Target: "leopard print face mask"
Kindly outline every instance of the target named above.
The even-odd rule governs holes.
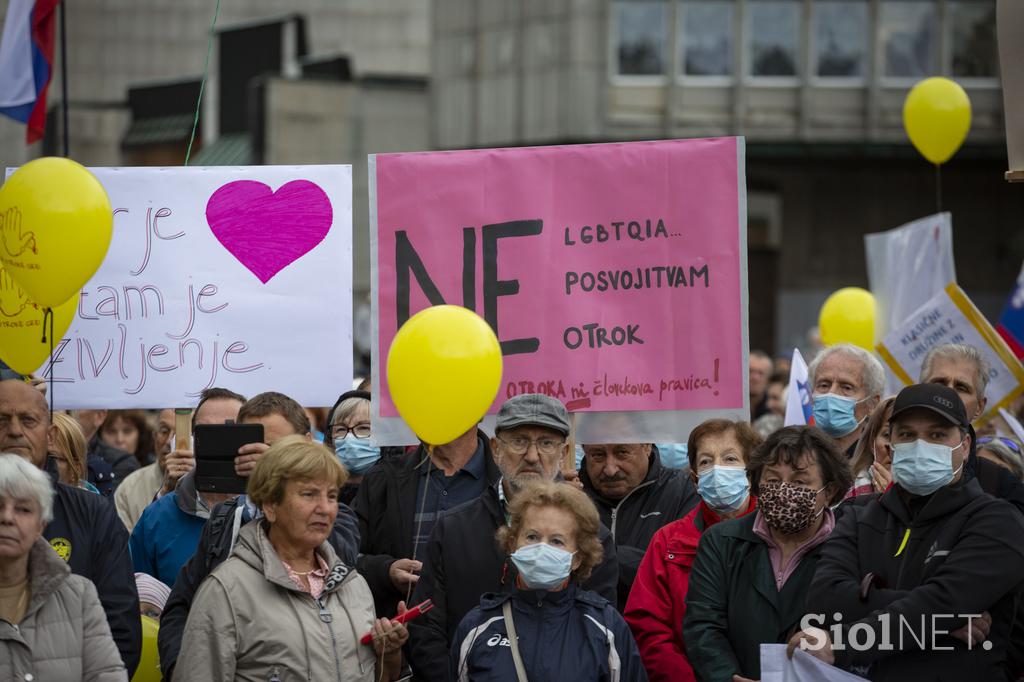
[[[787,535],[797,533],[804,530],[823,512],[825,507],[815,513],[814,508],[817,496],[825,487],[816,491],[806,487],[782,482],[760,483],[757,505],[767,524],[776,531]]]

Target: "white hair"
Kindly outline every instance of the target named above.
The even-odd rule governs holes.
[[[15,454],[0,454],[0,499],[32,500],[37,503],[43,523],[49,523],[53,517],[53,489],[50,481],[46,474],[25,459]]]
[[[979,398],[984,397],[989,379],[991,368],[988,362],[975,346],[967,344],[944,344],[933,347],[929,350],[923,361],[919,379],[919,383],[926,383],[928,378],[931,374],[935,358],[947,358],[955,360],[961,359],[973,363],[976,368],[976,380],[974,387]]]
[[[808,367],[809,382],[812,389],[816,381],[816,372],[822,361],[836,354],[842,354],[855,359],[860,362],[862,369],[862,375],[861,380],[868,396],[881,396],[884,390],[885,380],[885,371],[879,360],[875,356],[864,349],[854,345],[844,343],[830,346],[821,350],[810,363]]]

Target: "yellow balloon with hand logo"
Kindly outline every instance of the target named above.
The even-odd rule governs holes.
[[[45,157],[29,162],[14,172],[0,188],[0,263],[31,300],[43,307],[56,307],[66,302],[81,289],[101,265],[109,247],[112,235],[112,211],[107,194],[98,180],[83,166],[67,158]]]
[[[0,358],[9,367],[22,374],[31,374],[43,365],[50,353],[50,324],[45,319],[45,311],[43,307],[31,301],[26,293],[5,270],[0,269]],[[75,316],[80,296],[76,291],[67,301],[53,308],[53,345],[55,346],[68,330]]]

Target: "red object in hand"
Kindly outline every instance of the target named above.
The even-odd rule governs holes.
[[[434,607],[432,600],[428,599],[420,604],[391,619],[391,621],[404,624],[409,621],[432,609]],[[370,644],[373,639],[373,633],[371,632],[366,634],[361,638],[360,643],[364,645]]]

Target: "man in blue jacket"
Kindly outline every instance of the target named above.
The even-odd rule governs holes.
[[[43,535],[55,550],[68,564],[73,573],[90,579],[95,585],[115,642],[129,674],[133,674],[140,659],[142,638],[137,590],[127,544],[128,536],[113,507],[108,501],[95,493],[57,483],[55,462],[48,467],[48,442],[52,429],[48,407],[41,393],[22,380],[0,381],[0,452],[19,455],[42,469],[50,471],[54,486],[53,520],[47,525]]]

